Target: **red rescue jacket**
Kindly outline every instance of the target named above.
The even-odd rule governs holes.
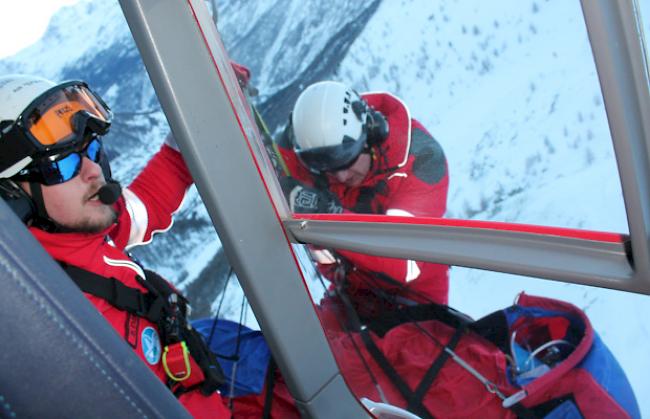
[[[36,228],[30,228],[31,232],[54,259],[83,269],[108,278],[112,277],[122,282],[127,286],[147,292],[136,279],[138,275],[144,278],[142,268],[130,259],[125,252],[129,247],[150,242],[155,232],[164,231],[171,227],[173,214],[180,206],[187,190],[193,181],[180,153],[165,145],[151,160],[143,171],[124,192],[115,205],[118,212],[118,222],[98,234],[76,233],[49,233]],[[166,383],[166,375],[161,361],[162,349],[157,325],[145,319],[118,309],[101,298],[86,293],[86,296],[143,361],[162,381]],[[179,400],[195,418],[230,418],[230,413],[225,407],[218,392],[206,398],[198,391],[191,391],[180,396]]]

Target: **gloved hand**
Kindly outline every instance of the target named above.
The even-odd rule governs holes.
[[[281,179],[280,182],[284,193],[289,203],[292,212],[297,213],[341,213],[343,210],[341,203],[335,195],[326,190],[320,190],[303,184],[294,178],[289,176]]]

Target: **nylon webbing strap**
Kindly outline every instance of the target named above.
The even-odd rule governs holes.
[[[450,356],[448,352],[443,349],[423,377],[420,383],[412,395],[411,399],[407,400],[408,404],[408,411],[413,407],[422,405],[423,398],[433,383],[439,371]],[[465,328],[457,328],[446,347],[453,351],[460,340],[465,331]]]
[[[273,357],[271,357],[267,368],[267,374],[265,379],[266,383],[266,395],[265,393],[263,412],[262,419],[269,419],[271,414],[273,398],[273,393],[275,381],[274,378],[275,372],[277,369],[277,365],[275,362]]]
[[[173,288],[161,277],[151,271],[147,271],[147,280],[140,278],[141,283],[150,291],[146,293],[136,288],[129,287],[114,278],[108,278],[74,266],[59,262],[62,267],[77,286],[84,292],[103,299],[115,307],[119,309],[146,319],[158,325],[164,345],[169,343],[165,333],[167,318],[165,314],[165,299],[173,292]],[[182,334],[181,339],[185,341],[191,355],[200,368],[204,375],[204,379],[199,385],[200,391],[206,396],[213,393],[225,380],[222,369],[200,334],[186,323],[184,310],[180,313]],[[174,392],[177,397],[191,389],[180,386]],[[187,300],[177,294],[180,304]]]
[[[342,289],[337,288],[337,294],[343,303],[350,322],[353,329],[358,330],[364,344],[369,353],[395,386],[407,403],[413,399],[414,393],[389,362],[370,336],[368,328],[363,325],[348,296]],[[412,411],[424,419],[432,419],[434,418],[422,404],[421,401],[418,403],[413,403]]]
[[[421,402],[421,400],[417,403],[414,399],[414,393],[407,384],[388,361],[372,339],[367,328],[362,328],[360,332],[361,337],[369,353],[390,379],[402,396],[409,404],[409,410],[421,417],[425,419],[434,418]]]
[[[468,326],[471,322],[470,318],[445,305],[432,303],[428,304],[420,304],[412,306],[405,306],[382,314],[366,322],[367,327],[379,336],[383,336],[390,330],[395,327],[405,323],[420,322],[430,320],[436,320],[456,329]]]
[[[44,200],[42,195],[42,191],[41,184],[37,182],[30,182],[30,187],[31,195],[36,207],[37,215],[43,220],[48,220],[49,216],[45,207]]]
[[[69,276],[82,291],[105,300],[117,308],[139,316],[144,317],[156,324],[160,318],[162,310],[157,310],[157,313],[152,312],[152,302],[138,289],[129,287],[113,278],[108,278],[71,265],[66,265],[62,264],[63,269],[67,272]]]

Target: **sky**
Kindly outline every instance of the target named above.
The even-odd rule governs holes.
[[[22,49],[36,42],[42,37],[53,14],[59,9],[64,6],[77,3],[80,0],[22,0],[18,1],[4,1],[0,9],[0,15],[2,15],[2,25],[0,25],[0,38],[4,41],[0,43],[0,59],[13,55]],[[31,24],[24,24],[29,21]]]

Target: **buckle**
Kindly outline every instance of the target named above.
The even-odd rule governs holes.
[[[148,308],[151,304],[148,304],[148,299],[147,299],[145,294],[139,293],[138,292],[137,299],[137,309],[135,314],[140,317],[146,317],[148,313]]]
[[[113,281],[113,288],[114,304],[118,309],[135,312],[133,313],[141,317],[146,317],[148,308],[148,305],[145,296],[138,290],[127,286],[117,281]]]

